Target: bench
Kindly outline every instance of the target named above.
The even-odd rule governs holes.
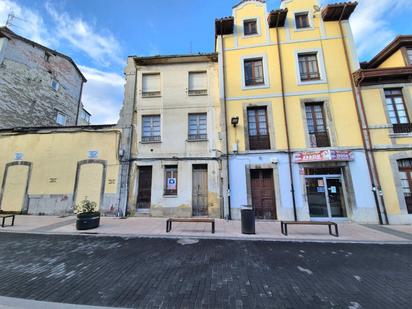
[[[166,222],[166,231],[167,233],[171,231],[172,227],[172,222],[176,222],[195,223],[211,223],[212,227],[212,233],[215,233],[215,219],[205,218],[169,218]]]
[[[324,221],[281,221],[281,233],[286,236],[288,235],[287,226],[288,225],[290,224],[295,225],[327,225],[329,229],[329,234],[336,237],[339,237],[338,228],[337,224],[334,222],[328,221],[322,222]],[[335,233],[332,233],[332,227],[333,225],[335,229]]]
[[[11,226],[14,226],[15,216],[14,214],[11,214],[7,215],[0,215],[0,218],[2,218],[2,227],[6,226],[5,225],[5,219],[8,218],[12,218]]]

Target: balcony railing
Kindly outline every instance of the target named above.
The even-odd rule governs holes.
[[[311,147],[330,147],[330,141],[327,132],[317,132],[315,133],[311,133],[310,136]]]
[[[160,142],[161,140],[161,136],[143,136],[142,138],[142,142]]]
[[[265,150],[270,149],[270,140],[269,135],[261,135],[257,136],[249,136],[249,146],[250,150]]]
[[[207,134],[189,134],[188,136],[188,140],[191,141],[200,141],[207,140]]]
[[[142,93],[142,97],[146,97],[144,98],[151,97],[157,97],[161,96],[161,92],[159,91],[143,91]]]
[[[188,95],[191,96],[200,96],[207,95],[207,89],[200,89],[196,90],[190,89],[188,91]]]
[[[412,131],[412,123],[406,123],[404,124],[393,124],[393,132],[396,133],[411,133]]]

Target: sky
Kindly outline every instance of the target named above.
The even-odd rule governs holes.
[[[214,46],[214,19],[232,15],[232,7],[241,0],[52,0],[0,0],[0,26],[5,25],[10,12],[17,16],[12,21],[11,29],[21,35],[70,56],[76,62],[88,81],[85,85],[82,100],[87,110],[91,111],[93,124],[116,123],[123,102],[124,86],[124,77],[123,72],[128,55],[146,56],[150,55],[213,52]],[[412,8],[412,0],[358,0],[359,4],[351,19],[351,24],[360,60],[369,60],[376,54],[398,34],[412,34],[412,24],[409,19]],[[279,8],[280,0],[267,0],[268,10]],[[322,4],[340,2],[336,0],[321,0]]]

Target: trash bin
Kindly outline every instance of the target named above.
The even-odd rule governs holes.
[[[255,216],[254,211],[252,207],[248,206],[249,207],[242,207],[241,212],[241,230],[242,234],[255,234]]]

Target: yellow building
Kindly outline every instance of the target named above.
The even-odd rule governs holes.
[[[363,127],[372,169],[376,170],[375,176],[376,186],[380,194],[381,209],[385,209],[387,219],[390,224],[412,224],[412,126],[411,122],[412,116],[412,36],[399,36],[370,61],[362,64],[362,68],[353,74],[357,89],[359,104],[359,109],[362,115]]]
[[[232,16],[215,20],[216,50],[219,54],[220,84],[220,95],[226,109],[227,132],[230,168],[230,216],[239,219],[241,206],[252,205],[258,218],[269,219],[327,220],[353,220],[359,222],[377,222],[380,212],[374,198],[359,123],[351,75],[359,66],[348,19],[356,7],[356,3],[339,3],[321,8],[318,0],[294,0],[282,1],[280,9],[268,13],[265,1],[245,0],[234,6]]]
[[[119,144],[121,131],[109,125],[104,126],[35,128],[13,129],[0,130],[0,211],[5,212],[36,214],[49,214],[60,215],[73,213],[73,207],[81,201],[86,199],[96,202],[99,209],[103,214],[116,215],[122,211],[118,209],[119,191]]]

